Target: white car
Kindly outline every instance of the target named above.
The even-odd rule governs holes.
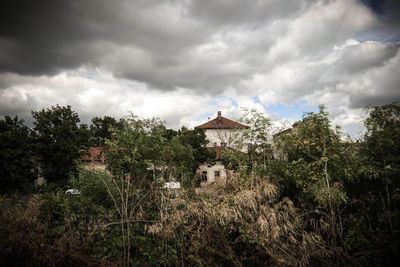
[[[163,186],[163,188],[168,189],[180,189],[181,187],[180,182],[165,182]]]
[[[69,189],[65,191],[65,194],[70,195],[78,195],[82,193],[77,189]]]
[[[171,199],[173,199],[179,197],[179,191],[181,187],[180,182],[165,182],[163,186],[163,188],[168,190],[169,191],[169,195]]]

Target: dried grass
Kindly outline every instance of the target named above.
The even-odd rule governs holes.
[[[167,239],[187,239],[187,246],[191,251],[186,251],[190,257],[183,250],[181,257],[193,258],[206,264],[229,264],[240,265],[246,261],[248,256],[242,256],[237,248],[244,245],[255,247],[259,255],[264,255],[265,263],[280,266],[304,266],[310,264],[311,260],[322,261],[329,256],[322,239],[318,233],[305,231],[303,219],[297,212],[291,201],[286,198],[277,202],[278,191],[276,187],[264,180],[259,179],[255,181],[255,186],[250,187],[231,174],[227,187],[217,185],[208,189],[206,193],[195,198],[181,194],[183,200],[173,210],[162,222],[146,227],[149,233],[160,235]],[[209,248],[208,253],[203,252],[205,247]]]

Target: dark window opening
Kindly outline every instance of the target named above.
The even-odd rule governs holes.
[[[203,182],[207,182],[207,171],[203,171],[201,175],[201,181]]]

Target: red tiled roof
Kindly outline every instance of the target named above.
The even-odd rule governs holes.
[[[81,159],[85,161],[104,161],[103,155],[104,149],[104,147],[89,147],[87,153],[82,156]]]
[[[249,128],[249,126],[244,125],[231,120],[221,116],[221,112],[219,110],[218,114],[217,118],[216,118],[201,125],[195,127],[195,128],[214,129],[223,129],[242,128]]]

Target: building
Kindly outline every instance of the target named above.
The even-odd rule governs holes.
[[[216,159],[215,164],[211,164],[205,163],[199,166],[199,172],[201,176],[201,180],[202,184],[218,182],[224,182],[226,179],[226,171],[224,166],[221,160],[221,153],[224,149],[229,148],[234,148],[234,141],[240,139],[243,143],[247,143],[243,139],[243,137],[239,130],[248,129],[249,127],[245,125],[239,123],[226,118],[221,115],[221,111],[218,111],[218,114],[216,118],[194,128],[199,129],[205,129],[206,138],[209,142],[207,146],[208,149],[216,152]],[[245,146],[239,150],[243,152],[247,152],[247,147]]]
[[[86,154],[84,154],[81,158],[84,168],[88,169],[89,170],[96,170],[105,171],[107,166],[105,162],[104,153],[104,147],[89,147]]]

